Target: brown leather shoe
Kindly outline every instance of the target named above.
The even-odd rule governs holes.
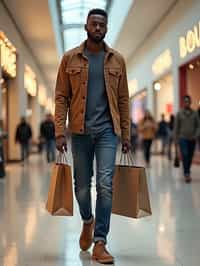
[[[190,176],[185,176],[185,181],[186,183],[190,183],[192,180]]]
[[[92,259],[98,262],[98,263],[105,264],[112,264],[114,263],[114,259],[112,255],[106,250],[105,245],[103,241],[99,241],[97,242],[96,242],[94,247],[93,250]]]
[[[89,224],[83,223],[83,227],[79,242],[80,246],[80,248],[84,251],[88,250],[91,246],[93,241],[93,237],[94,223],[95,223],[93,218],[93,221]]]

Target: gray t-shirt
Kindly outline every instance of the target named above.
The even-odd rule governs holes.
[[[103,50],[96,54],[92,53],[86,49],[84,53],[88,59],[89,63],[88,78],[87,99],[86,105],[85,124],[85,133],[97,133],[103,131],[104,129],[112,127],[112,121],[110,113],[108,100],[106,91],[104,75],[104,64],[105,52]]]

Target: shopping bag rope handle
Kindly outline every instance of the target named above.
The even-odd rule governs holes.
[[[133,154],[130,150],[128,153],[125,153],[121,152],[120,161],[120,165],[124,165],[133,166],[135,165],[135,162]]]
[[[66,151],[61,152],[59,151],[56,157],[56,163],[59,164],[67,164],[68,162],[67,158],[67,154]]]

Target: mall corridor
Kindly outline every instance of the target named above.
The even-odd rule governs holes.
[[[99,266],[108,261],[118,266],[200,266],[200,0],[25,0],[0,0],[0,266]],[[73,187],[56,183],[58,190],[54,202],[65,201],[57,207],[52,217],[45,208],[52,174],[58,151],[62,151],[68,147],[68,158],[73,170],[73,185],[74,213],[73,217],[65,217],[67,211],[64,204],[71,201],[63,199],[60,191]],[[152,215],[137,219],[131,218],[140,201],[149,205],[147,190],[138,191],[139,183],[148,186],[152,211]],[[134,169],[126,167],[114,174],[116,164],[115,155],[116,149],[119,158],[123,151],[129,160],[132,151],[135,155]],[[68,178],[60,171],[65,167],[62,162],[57,177],[64,182]],[[116,206],[120,209],[122,216],[110,213]],[[90,177],[92,177],[92,209],[90,193]],[[138,174],[139,170],[147,175],[147,183],[144,176]],[[117,150],[118,140],[122,148],[121,153]],[[72,139],[72,145],[68,146],[67,139]],[[115,191],[116,187],[121,193]]]
[[[112,215],[111,224],[111,231],[109,235],[109,248],[115,256],[116,261],[115,266],[122,266],[199,266],[199,257],[200,235],[199,225],[200,215],[200,179],[198,167],[194,166],[193,173],[193,182],[189,185],[184,182],[179,169],[175,169],[168,160],[159,156],[153,156],[152,167],[147,171],[153,215],[139,220]],[[91,252],[80,252],[79,243],[79,238],[81,227],[81,223],[75,202],[75,212],[73,217],[53,217],[48,214],[45,207],[51,171],[51,167],[37,155],[32,155],[29,163],[24,167],[18,164],[9,165],[7,169],[8,174],[6,179],[0,181],[0,211],[1,215],[0,222],[0,266],[81,266],[100,265],[90,260]],[[93,201],[95,196],[95,188],[93,188]],[[141,161],[139,156],[138,165]]]

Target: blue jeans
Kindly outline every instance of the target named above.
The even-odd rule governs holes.
[[[28,159],[29,155],[29,142],[24,142],[26,143],[20,143],[21,149],[21,161],[23,161],[27,159]]]
[[[49,139],[51,140],[46,140],[46,150],[47,162],[50,162],[55,161],[55,140],[53,139]]]
[[[152,140],[153,139],[146,139],[148,140],[143,140],[143,149],[145,161],[148,163],[150,163],[151,152]]]
[[[91,178],[93,175],[93,167],[94,155],[96,158],[96,189],[97,193],[95,221],[94,242],[101,240],[106,243],[107,234],[108,234],[110,226],[110,220],[112,205],[112,182],[115,166],[116,151],[118,142],[118,137],[114,133],[112,128],[109,128],[98,134],[80,135],[72,134],[72,150],[74,166],[75,195],[79,205],[80,212],[82,219],[85,223],[89,223],[93,217],[91,203]]]
[[[190,175],[190,171],[193,157],[195,148],[195,142],[194,140],[190,140],[182,138],[179,141],[180,149],[182,157],[183,165],[184,174],[185,176],[189,176]]]

